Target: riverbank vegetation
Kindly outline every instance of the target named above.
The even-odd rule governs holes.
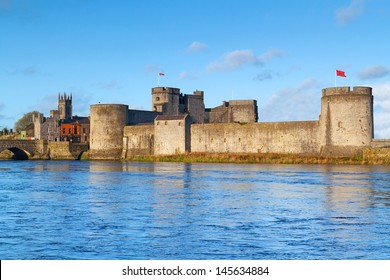
[[[126,161],[158,162],[180,162],[197,163],[195,162],[204,163],[250,163],[273,164],[369,164],[373,165],[390,164],[390,161],[385,159],[378,159],[372,158],[368,160],[363,158],[363,156],[349,157],[328,157],[313,155],[277,154],[268,153],[260,154],[238,154],[216,153],[190,153],[192,154],[178,155],[154,156],[136,156],[128,157]]]
[[[277,154],[268,153],[258,154],[238,154],[216,153],[192,153],[188,154],[157,156],[150,155],[146,156],[135,156],[127,157],[124,161],[153,162],[174,162],[197,163],[248,163],[271,164],[344,164],[367,165],[390,165],[390,154],[385,156],[370,153],[366,153],[362,156],[348,157],[329,157],[314,155]],[[7,150],[0,153],[0,159],[13,159],[13,153]],[[80,158],[82,160],[90,160],[89,156],[89,152],[83,152]]]

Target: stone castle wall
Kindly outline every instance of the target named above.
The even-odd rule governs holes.
[[[191,140],[190,139],[190,118],[186,115],[179,116],[158,116],[154,123],[154,133],[155,137],[154,150],[154,154],[158,155],[182,154],[190,151]]]
[[[239,124],[235,123],[221,124],[213,124],[191,125],[191,152],[235,153],[289,153],[310,154],[318,152],[318,143],[317,139],[318,129],[318,121],[309,121],[307,122],[290,122],[268,123],[257,123]]]
[[[152,155],[154,151],[154,127],[151,123],[151,125],[145,125],[127,126],[124,128],[123,145],[122,158],[126,158],[131,156],[142,155]]]
[[[137,110],[132,109],[128,110],[128,117],[127,115],[128,123],[126,124],[130,125],[134,125],[142,123],[153,123],[155,118],[159,115],[159,112],[146,111],[142,110]]]
[[[187,113],[191,116],[193,124],[194,123],[204,123],[205,119],[204,95],[203,91],[195,91],[193,95],[184,95],[184,101],[185,107],[186,113]]]
[[[232,100],[228,102],[224,101],[221,106],[214,108],[206,110],[206,123],[253,123],[258,121],[257,101],[253,100]]]
[[[348,87],[324,89],[321,104],[321,114],[319,120],[312,121],[292,122],[258,123],[248,119],[248,122],[240,123],[231,122],[235,113],[242,120],[245,116],[247,110],[253,110],[255,103],[250,108],[248,103],[233,102],[229,105],[232,109],[226,111],[230,123],[194,124],[189,115],[176,115],[172,116],[160,115],[155,118],[154,125],[146,126],[125,126],[129,123],[128,116],[128,109],[126,105],[91,105],[91,158],[107,158],[116,159],[120,157],[125,158],[131,155],[148,155],[182,154],[187,152],[236,153],[278,153],[301,154],[319,154],[335,156],[344,156],[359,155],[363,154],[363,149],[372,145],[373,131],[373,104],[372,89],[367,87],[356,87],[352,90]],[[241,111],[234,108],[248,108]],[[215,110],[222,110],[226,110],[222,107]]]

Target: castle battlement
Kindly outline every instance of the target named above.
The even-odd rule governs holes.
[[[165,87],[154,87],[156,88],[152,88],[152,94],[160,93],[164,93],[175,94],[180,95],[180,90],[179,88]]]
[[[196,91],[192,94],[181,94],[179,88],[159,87],[152,89],[152,99],[153,111],[149,112],[130,111],[125,105],[91,105],[91,159],[113,159],[126,158],[132,155],[152,155],[181,154],[189,152],[198,153],[280,153],[343,156],[352,156],[361,155],[364,148],[371,147],[373,136],[373,104],[372,87],[336,87],[322,89],[321,112],[319,119],[313,121],[262,123],[258,123],[258,109],[256,100],[231,100],[213,109],[205,109],[203,91]],[[154,125],[136,125],[153,119]]]
[[[349,86],[344,86],[346,87],[334,87],[326,88],[322,90],[322,96],[340,95],[351,94],[371,95],[372,95],[372,88],[370,87],[362,87],[364,86],[353,87],[352,92],[351,89]]]

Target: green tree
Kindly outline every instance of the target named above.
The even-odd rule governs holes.
[[[2,131],[3,136],[4,135],[7,135],[9,133],[9,129],[5,127],[4,127]]]
[[[18,121],[17,120],[14,126],[15,131],[18,132],[23,131],[21,130],[26,130],[27,127],[33,123],[33,115],[39,113],[38,111],[34,111],[27,113],[22,116]]]

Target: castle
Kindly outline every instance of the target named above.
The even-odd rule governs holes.
[[[87,117],[72,116],[72,94],[68,95],[65,93],[62,95],[58,93],[58,110],[50,110],[50,117],[46,118],[40,113],[33,115],[34,133],[34,137],[36,140],[59,141],[68,141],[76,143],[89,143],[90,123],[89,118]]]
[[[191,95],[184,95],[176,88],[157,87],[152,89],[152,111],[129,110],[128,105],[118,104],[95,104],[90,107],[91,132],[90,137],[90,159],[124,159],[136,155],[165,155],[191,153],[279,153],[338,156],[351,156],[361,154],[364,148],[386,146],[388,142],[373,139],[373,102],[372,87],[347,87],[327,88],[322,90],[321,113],[318,120],[310,121],[278,122],[263,123],[258,121],[258,108],[255,100],[236,100],[225,102],[219,107],[208,109],[204,107],[204,92],[196,91]]]

